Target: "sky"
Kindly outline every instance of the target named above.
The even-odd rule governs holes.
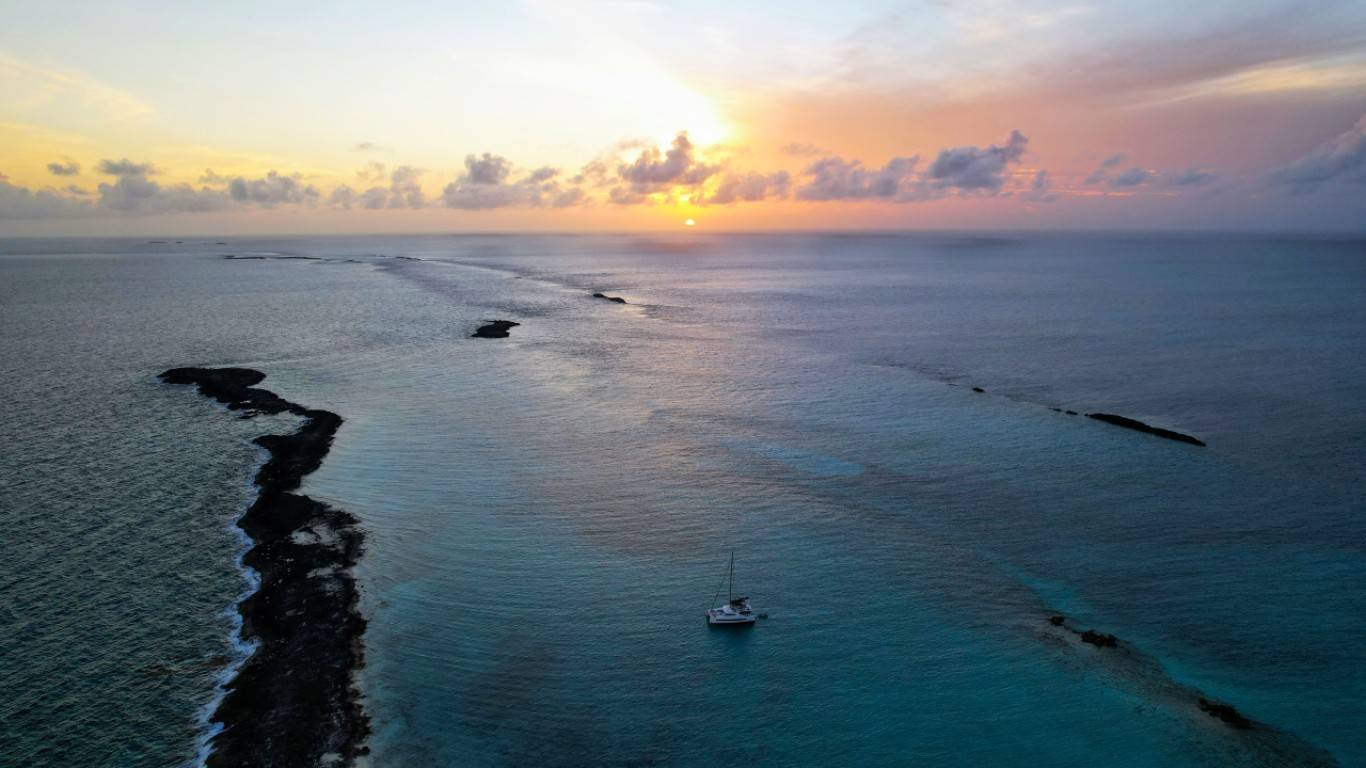
[[[0,236],[368,232],[756,230],[1043,229],[1366,231],[1366,2],[1026,0],[788,1],[514,0],[507,2],[274,2],[194,3],[0,0]]]

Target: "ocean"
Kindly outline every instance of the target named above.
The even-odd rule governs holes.
[[[262,388],[345,417],[330,454],[301,490],[358,517],[367,542],[356,572],[368,625],[358,682],[373,729],[368,762],[376,766],[774,765],[1113,766],[1366,765],[1366,241],[1288,236],[1071,234],[711,235],[471,236],[0,240],[0,765],[181,766],[201,762],[218,691],[248,649],[236,637],[235,603],[253,587],[239,560],[247,544],[232,523],[253,500],[252,476],[265,454],[250,438],[293,423],[286,417],[243,418],[156,375],[175,366],[247,366],[268,374]],[[703,619],[734,551],[736,586],[767,616],[749,630],[710,629]],[[1201,448],[1085,418],[1112,412],[1200,438]],[[1240,731],[1200,710],[1199,698],[1230,704],[1256,724]],[[508,339],[469,338],[486,320],[516,320]],[[1118,637],[1117,649],[1079,642],[1084,628]]]

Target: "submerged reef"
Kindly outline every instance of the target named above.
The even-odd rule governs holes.
[[[174,368],[159,375],[167,383],[197,385],[200,392],[246,415],[291,413],[304,419],[297,431],[286,435],[262,435],[254,440],[270,454],[254,479],[260,494],[237,523],[253,542],[242,561],[260,575],[259,588],[239,604],[242,639],[257,646],[232,679],[210,721],[223,727],[211,740],[207,766],[290,766],[349,765],[363,753],[370,728],[352,677],[363,662],[362,637],[367,623],[358,610],[358,591],[351,569],[362,551],[363,537],[353,516],[296,492],[304,476],[319,468],[343,419],[335,413],[299,406],[255,385],[266,377],[262,372],[241,368]]]

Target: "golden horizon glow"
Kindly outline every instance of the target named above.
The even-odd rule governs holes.
[[[1366,214],[1352,194],[1366,130],[1356,125],[1366,103],[1366,44],[1349,32],[1366,27],[1366,6],[1329,0],[1299,20],[1301,31],[1288,39],[1268,0],[1250,0],[1251,8],[1209,8],[1157,0],[1139,12],[1123,4],[1006,0],[985,4],[947,3],[891,12],[876,2],[713,4],[706,0],[527,0],[505,5],[345,5],[320,16],[310,7],[273,7],[266,22],[195,4],[169,12],[149,0],[130,0],[118,9],[53,0],[0,22],[0,234],[217,229],[378,231],[507,228],[548,230],[668,228],[706,214],[708,229],[968,227],[1359,226]]]

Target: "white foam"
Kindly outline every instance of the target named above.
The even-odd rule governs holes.
[[[194,762],[195,768],[204,768],[212,751],[212,739],[224,729],[222,723],[213,723],[210,719],[221,704],[227,693],[227,686],[236,676],[245,662],[255,653],[259,643],[242,638],[243,623],[240,607],[244,601],[260,589],[260,574],[244,562],[245,555],[255,543],[237,523],[241,515],[228,524],[239,543],[235,563],[246,586],[223,612],[233,626],[228,637],[233,650],[229,663],[216,673],[213,697],[199,711],[196,718],[199,725]],[[247,482],[248,487],[254,487],[254,478],[269,458],[269,452],[258,446],[258,452],[261,458]],[[259,489],[243,509],[242,514],[260,498]]]

